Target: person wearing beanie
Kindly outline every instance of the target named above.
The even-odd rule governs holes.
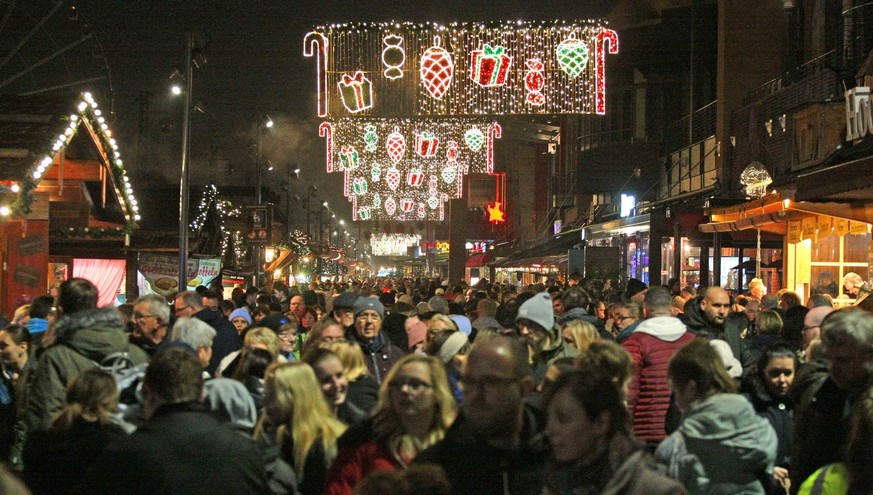
[[[238,308],[232,311],[228,319],[233,325],[236,329],[240,336],[246,328],[252,324],[252,320],[251,316],[246,308]]]
[[[354,321],[352,326],[347,330],[346,337],[349,341],[357,343],[363,351],[371,375],[381,384],[383,379],[396,362],[406,354],[396,346],[381,332],[384,315],[384,307],[377,297],[359,297],[353,306]]]
[[[470,319],[468,317],[461,315],[453,315],[455,314],[449,316],[455,323],[460,331],[469,337],[472,331],[472,327]]]
[[[352,292],[343,292],[333,300],[331,316],[345,328],[350,327],[354,322],[354,308],[356,301],[360,298],[359,294]]]
[[[546,371],[552,362],[562,357],[569,357],[574,358],[579,355],[579,351],[574,346],[566,345],[561,335],[560,327],[555,323],[551,296],[546,292],[542,292],[535,295],[523,303],[519,308],[516,318],[516,327],[520,335],[526,342],[531,352],[531,363],[533,367],[534,380],[537,385],[543,380]]]
[[[628,300],[642,304],[646,292],[648,287],[645,283],[635,278],[632,278],[628,280],[625,293],[625,296]]]
[[[410,352],[415,352],[422,348],[426,339],[427,329],[426,324],[420,320],[418,316],[408,317],[405,323],[405,329],[407,334],[408,348]]]

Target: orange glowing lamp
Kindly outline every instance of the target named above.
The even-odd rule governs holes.
[[[501,223],[505,222],[505,214],[502,208],[501,209],[502,203],[496,200],[493,205],[487,205],[488,221],[494,223]]]

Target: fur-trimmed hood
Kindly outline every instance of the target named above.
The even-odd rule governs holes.
[[[64,316],[57,324],[55,328],[57,344],[72,348],[84,356],[97,362],[114,352],[125,351],[128,347],[128,339],[123,330],[123,326],[120,314],[112,308],[100,308],[87,310]]]

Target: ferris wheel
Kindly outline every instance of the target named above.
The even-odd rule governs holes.
[[[109,69],[104,51],[96,35],[76,4],[69,0],[0,0],[0,94],[36,95],[41,94],[65,94],[77,91],[90,91],[112,110],[112,84]]]

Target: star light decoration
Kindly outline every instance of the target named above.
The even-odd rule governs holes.
[[[352,115],[387,117],[555,114],[604,114],[606,110],[606,56],[619,52],[618,36],[603,20],[582,21],[457,23],[448,24],[403,22],[330,24],[318,27],[304,37],[304,55],[315,58],[319,116],[336,118]],[[359,95],[372,90],[372,100],[361,99],[358,105],[342,105],[351,98],[339,92],[343,80],[359,73],[366,75],[367,81],[359,77]]]
[[[496,199],[495,202],[492,204],[487,205],[488,221],[496,224],[505,222],[505,214],[502,208],[502,203]]]
[[[52,166],[75,135],[84,127],[89,134],[96,135],[101,154],[108,159],[111,172],[115,178],[115,182],[123,187],[123,191],[117,191],[118,197],[122,199],[124,213],[127,220],[123,233],[128,234],[136,227],[136,222],[140,220],[138,204],[123,165],[116,140],[112,137],[112,133],[91,93],[85,91],[76,107],[67,119],[67,125],[63,132],[56,137],[50,149],[39,155],[28,175],[6,185],[7,192],[12,193],[11,202],[0,205],[0,217],[15,216],[22,217],[31,212],[30,205],[33,199],[32,193],[48,169]]]
[[[371,250],[373,256],[407,256],[408,248],[419,244],[421,240],[421,236],[416,234],[374,234],[370,240]]]
[[[354,220],[391,220],[398,221],[445,220],[445,202],[452,198],[461,198],[463,193],[463,177],[469,173],[492,173],[494,169],[494,140],[501,137],[501,127],[495,122],[484,119],[465,118],[447,119],[383,119],[347,118],[321,123],[318,134],[326,140],[327,172],[342,172],[344,177],[344,193],[353,205]]]

